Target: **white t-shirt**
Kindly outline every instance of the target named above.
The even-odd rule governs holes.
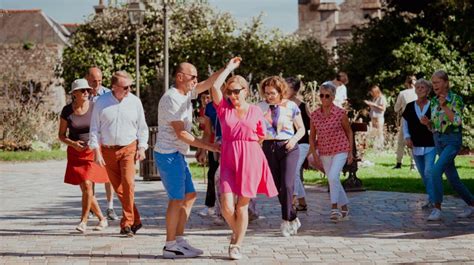
[[[409,88],[411,89],[406,89],[400,92],[398,96],[395,104],[394,107],[395,112],[402,113],[405,109],[407,104],[416,100],[417,100],[417,96],[415,92],[415,88]]]
[[[196,98],[195,90],[190,91],[185,95],[181,94],[175,87],[171,87],[160,99],[158,107],[158,131],[156,144],[154,148],[155,151],[160,153],[167,154],[179,152],[185,156],[189,151],[189,145],[178,139],[176,133],[170,123],[174,121],[182,121],[184,124],[184,128],[187,132],[191,133],[193,119],[192,118],[193,110],[191,100]]]
[[[347,89],[345,85],[343,83],[342,85],[337,87],[336,90],[335,98],[333,102],[335,105],[342,108],[342,104],[347,100]]]
[[[375,118],[383,118],[384,116],[384,112],[386,111],[382,111],[379,109],[371,106],[370,109],[370,117]],[[384,95],[381,95],[381,96],[375,99],[372,99],[371,101],[378,105],[381,105],[387,107],[387,103],[386,99]]]

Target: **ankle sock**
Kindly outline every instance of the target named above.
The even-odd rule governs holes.
[[[166,241],[165,247],[168,248],[174,246],[176,244],[176,240],[172,240],[174,241]]]

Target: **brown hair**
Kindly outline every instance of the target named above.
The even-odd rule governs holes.
[[[270,76],[261,81],[259,89],[262,96],[263,98],[265,94],[265,88],[269,86],[271,86],[275,88],[278,92],[282,99],[286,94],[288,89],[288,85],[286,81],[282,77],[278,76]]]

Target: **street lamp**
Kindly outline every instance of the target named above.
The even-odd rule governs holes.
[[[130,0],[129,4],[128,5],[128,15],[130,22],[134,27],[135,25],[136,43],[136,94],[139,99],[140,97],[140,80],[139,59],[139,45],[140,39],[139,30],[139,26],[143,24],[145,9],[143,3],[140,2],[140,0]]]
[[[165,90],[169,88],[169,36],[168,21],[169,5],[175,3],[176,0],[162,0],[163,5],[164,21],[164,88]]]

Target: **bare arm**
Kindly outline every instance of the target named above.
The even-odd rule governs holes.
[[[242,59],[239,57],[235,57],[231,59],[227,65],[220,73],[216,78],[213,84],[212,83],[211,95],[215,104],[218,105],[221,101],[223,97],[222,93],[221,88],[229,74],[239,66]]]
[[[304,135],[305,133],[305,129],[301,114],[298,114],[295,118],[293,122],[294,125],[297,130],[293,137],[291,138],[290,139],[286,145],[287,150],[289,150],[293,148]]]
[[[347,160],[348,164],[351,164],[353,159],[353,134],[348,118],[346,114],[345,113],[342,119],[342,126],[345,133],[348,139],[350,147],[350,149]]]
[[[210,119],[206,116],[203,117],[203,127],[204,125],[203,136],[202,141],[205,143],[210,143],[210,141],[212,133],[212,129]],[[204,149],[199,148],[196,153],[195,156],[199,163],[204,163],[206,159],[206,150]]]
[[[219,150],[218,146],[214,144],[210,144],[203,141],[195,137],[184,129],[184,123],[181,121],[173,121],[170,123],[174,130],[176,134],[178,139],[186,143],[187,144],[194,146],[198,148],[206,149],[214,152],[218,152]]]
[[[74,141],[70,139],[66,136],[67,128],[67,121],[62,118],[60,118],[59,128],[58,135],[59,140],[67,145],[72,147],[78,151],[82,151],[82,150],[86,149],[86,145],[85,145],[84,141],[78,140],[79,141]]]

